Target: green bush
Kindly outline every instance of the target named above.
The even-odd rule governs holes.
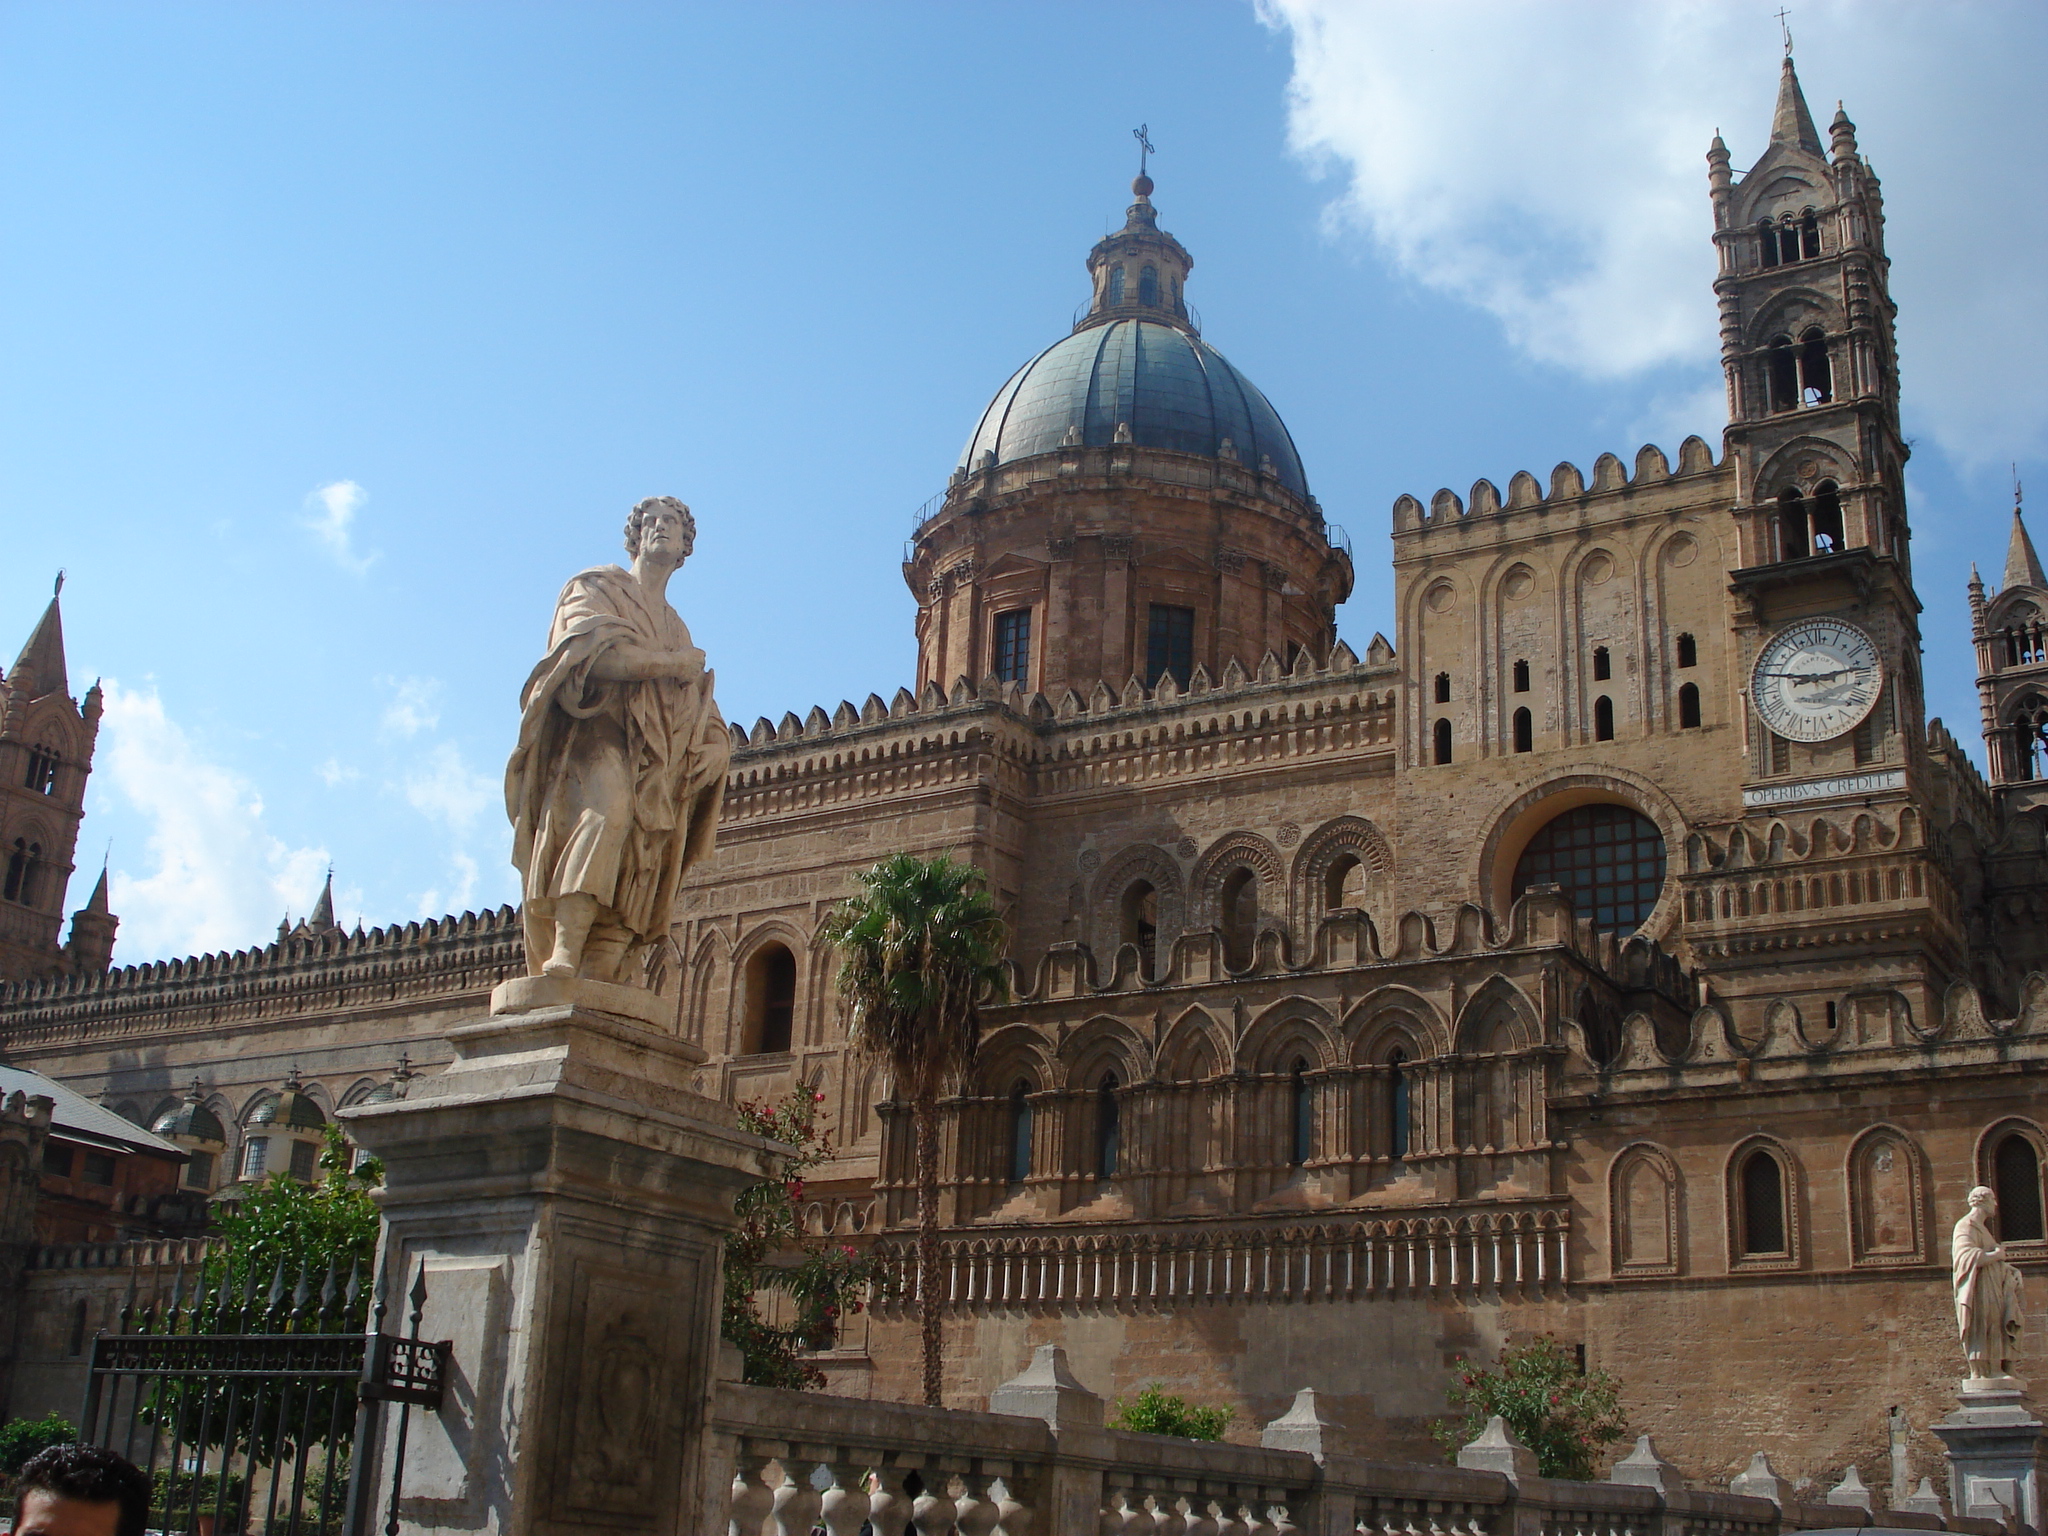
[[[1493,1415],[1501,1416],[1515,1436],[1535,1453],[1542,1477],[1587,1481],[1596,1479],[1599,1451],[1626,1435],[1626,1420],[1619,1403],[1620,1383],[1604,1370],[1581,1371],[1576,1352],[1546,1334],[1521,1344],[1504,1346],[1496,1369],[1477,1369],[1462,1357],[1454,1363],[1455,1378],[1446,1395],[1452,1408],[1462,1412],[1463,1418],[1439,1420],[1431,1432],[1454,1460],[1459,1448],[1477,1438]]]
[[[77,1439],[77,1429],[61,1414],[54,1411],[39,1419],[13,1419],[0,1426],[0,1474],[11,1480],[30,1457],[51,1446],[71,1443]]]
[[[149,1528],[169,1532],[191,1532],[201,1520],[211,1520],[218,1509],[221,1522],[214,1528],[220,1532],[239,1532],[246,1526],[248,1498],[245,1480],[239,1475],[229,1474],[223,1491],[220,1473],[189,1473],[160,1469],[154,1475]]]
[[[1131,1401],[1118,1398],[1110,1427],[1129,1431],[1166,1435],[1200,1441],[1220,1441],[1232,1415],[1228,1407],[1196,1405],[1179,1396],[1166,1393],[1160,1383],[1146,1385]]]

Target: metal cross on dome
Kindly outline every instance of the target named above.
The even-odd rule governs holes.
[[[1155,149],[1148,137],[1148,125],[1143,124],[1132,130],[1133,136],[1141,145],[1141,176],[1146,174],[1147,158]]]

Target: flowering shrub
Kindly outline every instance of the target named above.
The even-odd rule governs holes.
[[[843,1316],[858,1313],[875,1266],[848,1245],[804,1234],[801,1213],[805,1173],[833,1155],[830,1137],[819,1125],[825,1094],[801,1086],[778,1104],[740,1103],[736,1110],[745,1129],[796,1149],[782,1159],[774,1177],[749,1188],[735,1203],[740,1225],[726,1238],[721,1332],[742,1351],[747,1384],[811,1390],[824,1384],[823,1374],[802,1355],[833,1345]],[[762,1297],[776,1293],[789,1301],[792,1321],[771,1324],[762,1314]]]
[[[1167,1435],[1201,1441],[1219,1441],[1230,1420],[1232,1414],[1227,1407],[1191,1404],[1181,1396],[1167,1394],[1159,1383],[1145,1386],[1132,1400],[1118,1399],[1109,1427],[1130,1431]]]
[[[1593,1481],[1600,1450],[1626,1435],[1626,1417],[1619,1406],[1620,1382],[1603,1370],[1581,1371],[1576,1353],[1550,1335],[1540,1335],[1523,1343],[1503,1346],[1497,1368],[1482,1370],[1463,1358],[1457,1359],[1447,1401],[1463,1418],[1438,1420],[1431,1432],[1454,1460],[1458,1449],[1480,1435],[1492,1415],[1500,1415],[1517,1438],[1536,1453],[1541,1476]]]

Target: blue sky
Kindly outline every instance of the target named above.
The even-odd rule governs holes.
[[[1761,151],[1778,62],[1776,4],[1080,4],[103,6],[14,2],[0,9],[0,187],[13,237],[0,246],[0,644],[25,636],[61,566],[74,688],[104,675],[111,696],[72,901],[110,843],[123,960],[261,942],[286,908],[302,914],[332,860],[345,920],[396,921],[515,897],[497,781],[555,591],[574,569],[616,556],[623,512],[640,495],[678,493],[697,508],[699,550],[670,593],[714,663],[726,714],[747,721],[911,683],[911,604],[897,568],[901,541],[996,386],[1070,323],[1089,245],[1122,217],[1139,121],[1151,124],[1161,221],[1190,247],[1205,335],[1268,393],[1294,432],[1319,500],[1354,536],[1361,581],[1339,624],[1356,646],[1391,625],[1385,537],[1392,498],[1700,433],[1719,442],[1703,150],[1718,126],[1742,166]],[[1975,735],[1962,591],[1969,559],[2002,559],[2013,460],[2048,492],[2043,67],[2048,26],[2039,7],[1866,4],[1795,11],[1800,69],[1821,120],[1843,96],[1887,188],[1932,710]]]

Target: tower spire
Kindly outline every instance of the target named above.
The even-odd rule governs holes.
[[[1818,133],[1804,97],[1789,49],[1782,64],[1780,86],[1772,124],[1771,137],[1773,143],[1793,144],[1816,155],[1823,153]]]
[[[56,579],[53,594],[42,616],[17,658],[10,677],[27,667],[27,674],[33,681],[33,696],[38,698],[54,693],[68,695],[68,677],[61,620],[60,595],[64,578],[61,570]]]
[[[2023,522],[2020,484],[2015,480],[2013,517],[2003,581],[2004,591],[2021,585],[2048,590],[2048,575],[2044,575],[2043,568]]]

